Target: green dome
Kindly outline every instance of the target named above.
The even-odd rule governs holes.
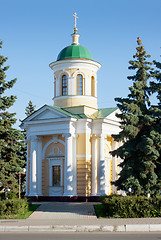
[[[80,45],[74,44],[71,45],[66,47],[59,53],[59,54],[57,58],[57,61],[60,60],[72,58],[81,58],[86,59],[93,60],[93,58],[91,54],[88,50],[88,49]]]

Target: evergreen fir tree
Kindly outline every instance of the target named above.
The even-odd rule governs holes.
[[[116,116],[120,118],[121,128],[122,129],[118,135],[113,135],[114,140],[123,143],[120,147],[114,151],[111,152],[114,157],[116,155],[122,159],[122,161],[120,165],[122,169],[119,175],[118,180],[113,183],[120,189],[124,190],[128,190],[128,188],[132,188],[135,194],[139,194],[144,193],[144,194],[157,192],[157,185],[158,177],[156,172],[157,160],[159,156],[159,152],[156,146],[156,142],[155,130],[153,129],[153,125],[156,121],[155,117],[151,115],[149,96],[149,91],[148,82],[153,75],[151,72],[153,70],[151,66],[153,63],[147,60],[151,56],[146,54],[140,38],[138,38],[137,41],[138,46],[136,47],[137,53],[132,57],[135,59],[128,62],[130,63],[129,70],[135,70],[135,74],[133,76],[129,76],[128,79],[133,81],[133,85],[129,88],[130,92],[127,98],[118,98],[114,99],[119,103],[117,105],[121,112],[121,113]]]
[[[27,117],[31,115],[35,110],[36,105],[33,105],[32,101],[30,100],[27,107],[25,109],[26,112],[24,113],[28,116]]]
[[[155,106],[155,108],[157,108],[159,112],[158,113],[159,116],[161,116],[161,63],[156,61],[154,61],[155,67],[156,65],[157,70],[156,70],[153,72],[151,73],[153,73],[155,78],[156,78],[157,82],[150,82],[151,87],[150,88],[152,93],[157,93],[158,102],[158,106]]]
[[[156,147],[159,153],[159,157],[158,157],[156,165],[156,169],[155,171],[158,177],[158,189],[160,189],[161,191],[161,63],[156,61],[154,61],[154,63],[157,69],[153,73],[152,71],[154,78],[155,76],[156,81],[154,81],[150,82],[150,92],[151,94],[155,93],[157,95],[158,103],[158,104],[152,106],[150,110],[151,110],[151,114],[155,119],[155,121],[153,125],[155,139]]]
[[[10,188],[11,191],[15,191],[17,189],[18,185],[18,176],[15,174],[22,171],[25,165],[24,156],[23,158],[22,150],[24,138],[20,131],[14,128],[13,127],[13,126],[16,122],[15,113],[9,113],[8,110],[14,103],[16,99],[16,96],[10,95],[12,96],[5,96],[5,91],[11,88],[12,88],[16,81],[16,79],[14,79],[10,81],[6,81],[5,79],[6,77],[5,72],[8,70],[9,66],[4,66],[4,65],[7,60],[7,58],[1,55],[0,56],[0,181],[1,185],[5,188]],[[2,48],[2,42],[0,42],[0,48]]]

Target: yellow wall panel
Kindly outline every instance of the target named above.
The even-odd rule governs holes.
[[[43,160],[42,161],[42,192],[44,196],[50,195],[49,194],[49,187],[48,189],[49,185],[49,163],[47,159]],[[54,143],[52,142],[47,148],[45,153],[45,157],[47,157],[49,153],[53,152],[54,151],[52,150],[57,151],[57,150],[57,146],[64,155],[65,153],[65,146],[61,143],[60,142]],[[51,136],[44,136],[43,139],[42,143],[43,147],[44,149],[44,147],[49,141],[53,139],[53,138],[52,134]],[[58,134],[58,139],[62,140],[63,142],[64,140],[64,139],[61,134],[59,136]],[[64,175],[63,177],[63,182],[64,180]],[[64,165],[63,168],[64,170]],[[55,146],[56,148],[54,148]]]
[[[59,99],[55,98],[54,101],[54,105],[57,106],[64,108],[69,107],[79,106],[81,105],[86,106],[90,106],[91,108],[95,108],[95,109],[99,108],[97,106],[97,98],[95,97],[91,97],[83,95],[83,98],[82,96],[78,97],[74,97],[62,98]]]
[[[51,140],[52,140],[53,136],[51,135],[49,136],[44,136],[42,140],[42,150],[46,144]]]
[[[87,133],[86,136],[86,153],[87,155],[91,155],[91,134]]]
[[[48,196],[49,194],[49,187],[48,189],[49,185],[49,163],[47,159],[46,159],[42,161],[42,192],[43,196]]]
[[[82,158],[78,157],[80,158],[77,158],[77,192],[79,196],[89,196],[91,193],[91,159]],[[86,136],[84,136],[84,137],[86,141]],[[83,135],[82,136],[83,138]],[[87,138],[88,140],[88,137]]]
[[[77,139],[77,155],[91,155],[91,134],[87,133],[79,133],[79,135]]]
[[[77,154],[80,155],[85,155],[86,151],[86,134],[84,133],[80,133],[77,139]]]
[[[61,140],[65,143],[65,137],[62,136],[62,134],[59,134],[57,138]]]

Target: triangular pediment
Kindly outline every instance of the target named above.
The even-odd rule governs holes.
[[[68,117],[66,116],[61,116],[63,115],[58,112],[59,111],[54,111],[54,112],[48,109],[45,110],[33,118],[32,120],[36,120],[51,119],[59,118],[64,117]]]
[[[30,121],[46,120],[51,119],[55,119],[66,118],[70,116],[64,113],[64,112],[62,113],[60,108],[60,111],[51,106],[46,105],[42,107],[36,111],[31,115],[25,119],[24,120],[23,122]]]

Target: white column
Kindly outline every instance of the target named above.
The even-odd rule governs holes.
[[[56,97],[60,96],[60,91],[61,93],[60,87],[61,85],[60,80],[61,82],[60,78],[57,78],[56,81]]]
[[[84,78],[84,95],[91,96],[91,76],[90,75],[86,75]]]
[[[73,77],[68,77],[68,91],[67,95],[74,95],[73,92]]]
[[[77,150],[77,140],[78,134],[74,134],[73,137],[73,195],[76,196],[77,196],[77,156],[76,158]]]
[[[26,169],[26,191],[25,196],[28,196],[29,192],[28,194],[28,185],[29,183],[28,184],[29,172],[28,174],[29,168],[29,158],[28,153],[29,145],[28,147],[29,143],[28,145],[29,138],[27,138],[27,156]]]
[[[105,163],[104,150],[104,139],[105,137],[102,133],[101,136],[99,138],[99,151],[98,168],[98,195],[105,195],[106,193],[106,178],[105,167],[106,167]]]
[[[31,139],[31,152],[30,167],[30,191],[29,196],[37,196],[37,181],[36,166],[37,149],[37,138],[36,136],[32,136]]]
[[[97,97],[97,75],[95,78],[95,97]]]
[[[93,135],[92,138],[92,161],[91,166],[92,164],[91,169],[92,167],[91,172],[92,170],[91,179],[91,194],[92,196],[96,196],[97,192],[96,186],[97,186],[96,182],[97,172],[97,139],[95,135]]]
[[[115,156],[113,157],[112,158],[112,177],[113,175],[112,180],[112,181],[116,181],[117,179],[117,157]],[[113,139],[112,144],[112,150],[118,149],[117,148],[117,141],[116,143]],[[114,184],[113,186],[112,184],[113,194],[116,194],[117,193],[117,189]]]
[[[72,138],[71,134],[67,134],[63,135],[65,136],[65,161],[64,178],[64,196],[72,196],[74,195],[73,180],[73,159],[72,142]]]
[[[42,138],[43,137],[39,136],[37,138],[37,156],[36,160],[37,168],[37,190],[38,196],[42,196]]]

